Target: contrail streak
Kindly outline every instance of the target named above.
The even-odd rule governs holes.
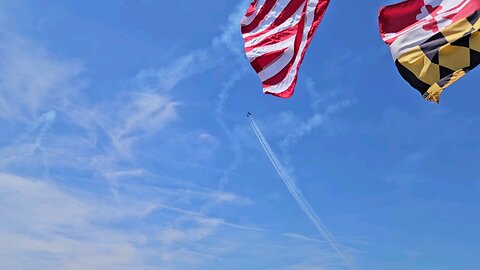
[[[358,270],[354,263],[350,260],[328,229],[324,224],[308,202],[303,196],[301,192],[291,177],[283,167],[260,130],[257,125],[253,116],[249,113],[249,120],[256,135],[270,160],[280,177],[283,181],[287,188],[298,204],[316,228],[330,245],[338,254],[350,270]]]

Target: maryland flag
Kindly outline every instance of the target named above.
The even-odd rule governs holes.
[[[480,62],[480,0],[408,0],[403,2],[382,8],[379,14],[380,32],[384,41],[389,45],[398,70],[404,79],[421,93],[425,99],[438,102],[442,91],[477,66]]]

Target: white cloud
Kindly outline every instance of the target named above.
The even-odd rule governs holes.
[[[245,58],[243,49],[243,45],[241,41],[241,34],[239,26],[241,19],[245,15],[247,5],[249,1],[247,0],[241,0],[236,7],[233,13],[231,13],[228,19],[228,23],[223,27],[223,32],[217,37],[213,39],[213,44],[217,47],[221,47],[225,48],[238,56],[238,57]]]
[[[297,142],[299,140],[304,136],[309,133],[314,129],[326,124],[330,119],[331,121],[331,116],[342,109],[352,106],[354,103],[354,101],[350,99],[345,99],[327,106],[323,113],[316,113],[309,117],[306,121],[302,122],[298,120],[296,126],[292,128],[292,132],[291,132],[285,136],[280,145],[283,147],[287,147],[292,144]],[[286,115],[290,118],[289,122],[291,122],[291,116]]]
[[[69,103],[69,99],[74,96],[80,83],[74,81],[81,71],[81,66],[78,62],[70,61],[60,60],[41,48],[33,44],[28,40],[16,35],[7,35],[0,40],[0,118],[11,121],[31,121],[35,119],[44,112],[50,110],[58,110],[66,107]]]
[[[320,243],[325,243],[325,241],[323,241],[313,238],[298,234],[292,233],[284,233],[283,236],[295,239],[309,242]]]
[[[205,50],[196,50],[190,52],[183,56],[176,59],[172,64],[165,67],[159,68],[146,69],[139,72],[133,80],[134,86],[141,89],[145,92],[161,92],[165,93],[172,90],[182,81],[196,74],[209,69],[216,63],[211,57],[210,58]]]
[[[119,153],[125,156],[129,157],[132,144],[142,137],[151,135],[160,130],[169,122],[177,118],[177,109],[178,103],[163,95],[155,94],[139,93],[129,97],[130,101],[127,105],[116,112],[114,117],[113,126],[109,127],[107,131],[111,137],[112,141]]]
[[[131,233],[120,232],[113,229],[105,229],[94,223],[102,221],[106,222],[120,218],[124,218],[134,213],[133,206],[121,209],[112,209],[100,200],[88,200],[76,198],[53,185],[8,174],[0,173],[0,210],[3,220],[0,224],[0,237],[1,241],[10,245],[0,245],[0,264],[8,265],[10,269],[22,269],[32,267],[37,264],[42,265],[42,269],[80,269],[87,266],[91,269],[127,269],[134,266],[143,265],[142,258],[135,245],[142,241],[142,237]]]
[[[0,266],[10,269],[22,269],[41,264],[41,269],[142,269],[178,269],[179,265],[193,270],[207,261],[214,260],[229,250],[221,250],[222,237],[218,237],[224,230],[259,230],[226,222],[221,219],[208,217],[202,214],[159,205],[149,201],[133,200],[124,200],[117,202],[102,197],[97,194],[80,193],[67,191],[55,185],[38,180],[29,179],[6,173],[0,173],[0,211],[2,218],[0,225],[0,238],[3,243],[12,243],[8,245],[0,245]],[[160,220],[153,224],[143,221],[147,218],[165,215],[177,218]],[[236,196],[218,193],[218,197],[226,201],[234,200]],[[149,262],[158,257],[162,259],[154,265],[149,265]],[[128,224],[143,223],[142,227],[128,226]],[[204,240],[208,242],[209,248],[202,247]],[[191,260],[184,260],[186,252]]]
[[[144,170],[138,169],[134,169],[134,170],[116,171],[108,172],[104,174],[105,176],[110,177],[116,178],[127,177],[139,177],[143,175],[145,173]]]

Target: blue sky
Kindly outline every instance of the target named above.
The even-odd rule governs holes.
[[[0,269],[218,269],[333,270],[346,268],[296,204],[276,174],[245,117],[248,110],[254,113],[259,126],[308,200],[359,268],[372,270],[437,269],[475,270],[479,268],[480,182],[477,169],[480,152],[480,110],[478,106],[480,70],[473,71],[445,92],[439,105],[428,103],[398,75],[388,50],[379,37],[376,16],[380,6],[394,1],[333,1],[306,55],[295,94],[289,101],[262,95],[259,81],[243,54],[238,22],[246,7],[246,1],[110,1],[43,1],[23,0],[0,2]]]

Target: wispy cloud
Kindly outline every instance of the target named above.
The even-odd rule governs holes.
[[[135,77],[133,80],[133,84],[135,88],[139,88],[146,92],[168,92],[174,89],[179,83],[195,74],[202,72],[209,69],[216,63],[209,58],[206,51],[201,49],[189,52],[183,56],[179,57],[170,65],[159,68],[153,68],[141,70]]]
[[[29,40],[14,34],[8,33],[1,38],[0,53],[0,118],[9,121],[21,121],[25,122],[35,119],[45,112],[51,110],[55,111],[67,107],[71,99],[75,94],[81,83],[75,80],[82,70],[81,64],[76,61],[71,61],[61,60],[54,56],[49,52],[33,44]]]
[[[113,267],[120,269],[128,269],[129,267],[142,265],[142,259],[135,245],[142,243],[142,236],[131,233],[122,233],[114,230],[104,229],[94,223],[102,220],[106,221],[125,218],[136,212],[135,206],[127,207],[122,210],[105,208],[105,202],[80,200],[49,184],[43,182],[30,180],[12,175],[2,173],[0,183],[2,195],[0,211],[5,220],[0,227],[0,235],[2,242],[16,239],[9,247],[2,245],[1,258],[0,263],[12,269],[26,268],[41,265],[43,269],[80,269],[89,265],[95,269]]]
[[[304,241],[317,243],[322,244],[326,243],[327,242],[323,241],[313,238],[298,234],[292,233],[284,233],[283,236],[299,240]]]
[[[294,143],[298,142],[302,137],[309,133],[314,129],[326,124],[331,119],[332,115],[341,110],[348,107],[352,106],[356,102],[352,99],[345,99],[330,105],[326,106],[325,110],[320,113],[316,113],[309,117],[306,121],[297,123],[292,132],[291,132],[284,138],[280,144],[283,147],[287,147]]]
[[[234,11],[229,15],[227,24],[223,26],[223,30],[221,34],[213,39],[214,46],[223,48],[229,50],[233,53],[238,57],[245,58],[243,54],[243,44],[241,41],[240,29],[239,24],[246,11],[247,3],[248,5],[249,0],[241,0],[237,5]]]
[[[29,267],[36,264],[43,265],[42,269],[82,269],[86,267],[93,269],[152,269],[159,267],[163,269],[162,265],[176,269],[181,265],[192,267],[220,256],[213,240],[209,239],[212,249],[199,249],[191,244],[205,240],[218,233],[221,227],[237,230],[257,230],[257,229],[226,222],[221,219],[208,217],[197,213],[172,208],[153,206],[149,201],[128,200],[113,204],[108,199],[75,192],[68,192],[54,185],[9,174],[0,173],[0,211],[4,220],[0,226],[0,236],[2,242],[12,240],[12,245],[0,247],[0,265],[14,269]],[[131,229],[129,224],[141,222],[145,217],[159,215],[154,213],[162,209],[183,215],[182,223],[172,224],[160,222],[161,227],[145,224],[141,228]],[[149,261],[158,255],[164,258],[159,265],[150,265]],[[188,252],[194,257],[191,261],[186,260],[177,250]],[[119,222],[128,226],[115,226]],[[200,254],[211,254],[207,256],[200,256]]]
[[[118,112],[116,114],[117,119],[112,124],[107,131],[111,137],[114,145],[119,152],[127,156],[133,143],[142,137],[151,135],[160,130],[169,122],[177,118],[177,109],[178,103],[163,95],[146,93],[141,93],[130,96],[130,102]]]

